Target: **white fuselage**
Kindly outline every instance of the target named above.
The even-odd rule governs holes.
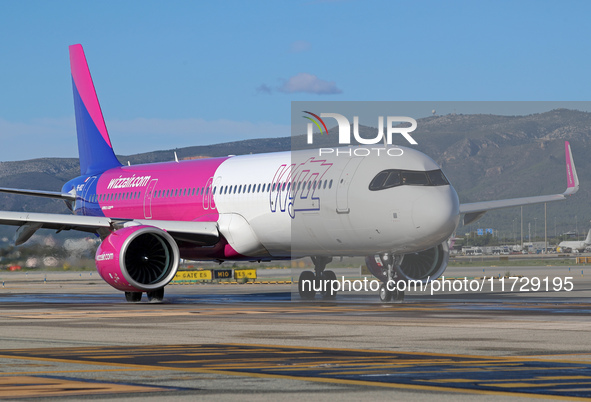
[[[318,155],[318,150],[286,152],[232,157],[222,163],[216,171],[212,181],[215,206],[219,214],[218,222],[220,231],[236,251],[245,256],[282,258],[310,255],[368,255],[381,252],[410,253],[434,247],[449,238],[459,223],[459,201],[455,191],[451,185],[430,186],[426,185],[403,185],[371,192],[369,185],[377,174],[388,169],[425,172],[440,169],[431,158],[415,150],[404,148],[403,156],[379,156]],[[235,190],[238,185],[248,190]]]

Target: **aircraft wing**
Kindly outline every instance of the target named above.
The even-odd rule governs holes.
[[[4,188],[0,187],[0,192],[23,195],[36,196],[44,197],[49,198],[55,198],[62,199],[70,201],[75,201],[76,197],[74,194],[58,192],[48,191],[34,190],[22,189]]]
[[[579,180],[576,171],[570,145],[567,140],[565,143],[566,164],[567,180],[567,188],[564,193],[551,195],[542,196],[526,197],[510,199],[468,203],[460,205],[460,213],[464,215],[463,223],[466,225],[474,222],[481,218],[487,211],[497,209],[527,205],[565,200],[568,196],[576,193],[579,188]]]
[[[16,245],[24,244],[38,229],[53,229],[58,231],[67,230],[75,230],[98,234],[104,238],[113,231],[124,227],[144,225],[154,226],[167,231],[177,241],[189,242],[198,245],[214,245],[219,239],[220,235],[216,223],[208,222],[198,222],[176,221],[119,219],[102,217],[56,214],[0,211],[0,224],[18,226],[15,241]]]

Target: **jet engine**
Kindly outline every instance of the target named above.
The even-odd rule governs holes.
[[[449,247],[446,241],[437,246],[423,251],[413,253],[405,254],[399,267],[395,267],[398,278],[404,280],[419,280],[421,281],[434,280],[443,274],[447,266],[449,258]],[[379,279],[383,281],[387,281],[387,262],[380,256],[372,256],[366,257],[366,264],[371,273]]]
[[[443,274],[447,266],[449,258],[449,247],[446,241],[437,246],[420,252],[405,254],[402,262],[396,270],[400,278],[407,280],[419,280],[423,281],[436,279]]]
[[[172,280],[177,271],[179,262],[179,249],[173,238],[165,231],[155,227],[142,225],[124,228],[116,231],[107,236],[97,250],[95,258],[96,266],[99,274],[105,281],[118,290],[130,292],[154,291],[163,287]]]

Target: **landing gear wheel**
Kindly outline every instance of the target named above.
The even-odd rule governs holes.
[[[127,302],[131,302],[136,303],[141,301],[142,296],[142,292],[125,292],[125,297]]]
[[[332,300],[336,298],[337,292],[332,290],[332,283],[337,280],[336,274],[332,271],[324,271],[321,276],[324,291],[321,292],[323,298],[325,299]],[[329,281],[331,282],[324,282]]]
[[[314,285],[316,277],[312,271],[304,271],[299,275],[298,286],[298,290],[300,297],[304,300],[310,300],[314,299],[315,295]],[[306,282],[304,287],[304,281]]]
[[[151,302],[162,302],[162,301],[164,297],[164,288],[161,288],[154,291],[149,292],[145,292],[147,293],[148,300]]]
[[[379,291],[379,295],[382,302],[390,302],[392,298],[393,294],[392,293],[387,287],[386,283],[382,283],[380,286]]]
[[[401,290],[396,290],[395,294],[393,299],[396,301],[403,301],[405,296],[405,292]]]

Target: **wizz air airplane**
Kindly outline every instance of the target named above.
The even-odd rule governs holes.
[[[149,300],[162,300],[165,287],[177,272],[179,259],[229,261],[264,261],[311,257],[315,267],[314,271],[303,271],[299,281],[336,281],[335,272],[324,269],[334,256],[364,256],[372,273],[384,282],[379,291],[382,301],[403,296],[386,286],[387,281],[434,280],[446,269],[449,254],[447,240],[456,229],[463,213],[465,224],[475,221],[489,210],[563,200],[577,191],[579,186],[570,148],[566,142],[567,190],[561,194],[461,204],[455,191],[437,164],[429,156],[410,148],[401,148],[404,155],[393,157],[335,154],[319,157],[317,152],[309,150],[123,166],[114,153],[82,47],[78,44],[69,46],[81,175],[67,182],[59,192],[1,188],[1,192],[63,199],[73,215],[17,212],[0,212],[0,224],[17,225],[16,244],[24,244],[38,229],[75,230],[97,234],[102,240],[95,257],[98,273],[111,286],[125,293],[126,301],[137,302],[146,293]],[[302,299],[313,299],[317,291],[299,286]],[[334,291],[324,289],[323,297],[335,297]]]

